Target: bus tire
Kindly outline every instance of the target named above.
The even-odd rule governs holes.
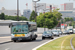
[[[42,40],[46,39],[44,38],[46,37],[42,37]]]
[[[37,35],[35,35],[35,38],[37,38]]]
[[[16,42],[16,40],[12,40],[15,42]]]
[[[36,38],[32,39],[35,40],[36,40]]]
[[[32,34],[30,37],[30,41],[32,41]]]

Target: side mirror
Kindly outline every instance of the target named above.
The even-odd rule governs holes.
[[[10,29],[10,26],[9,27]]]
[[[30,24],[29,27],[31,26]]]
[[[12,24],[9,24],[9,28],[10,28]]]
[[[9,23],[9,27],[10,29],[10,25]]]

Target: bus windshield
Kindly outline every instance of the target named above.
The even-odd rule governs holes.
[[[27,33],[28,31],[28,25],[23,25],[17,24],[19,25],[13,25],[12,28],[12,33]]]

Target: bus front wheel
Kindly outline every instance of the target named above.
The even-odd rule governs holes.
[[[32,37],[31,35],[29,41],[32,41]]]
[[[16,42],[16,40],[12,40],[15,42]]]

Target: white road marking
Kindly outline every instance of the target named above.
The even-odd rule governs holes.
[[[7,48],[4,50],[9,50],[11,48]]]
[[[73,47],[72,41],[74,37],[72,37],[70,41],[71,48],[74,50],[75,50],[74,45]]]
[[[70,37],[71,36],[67,37],[62,41],[61,46],[61,50],[62,50],[63,46],[64,43],[66,39]]]

